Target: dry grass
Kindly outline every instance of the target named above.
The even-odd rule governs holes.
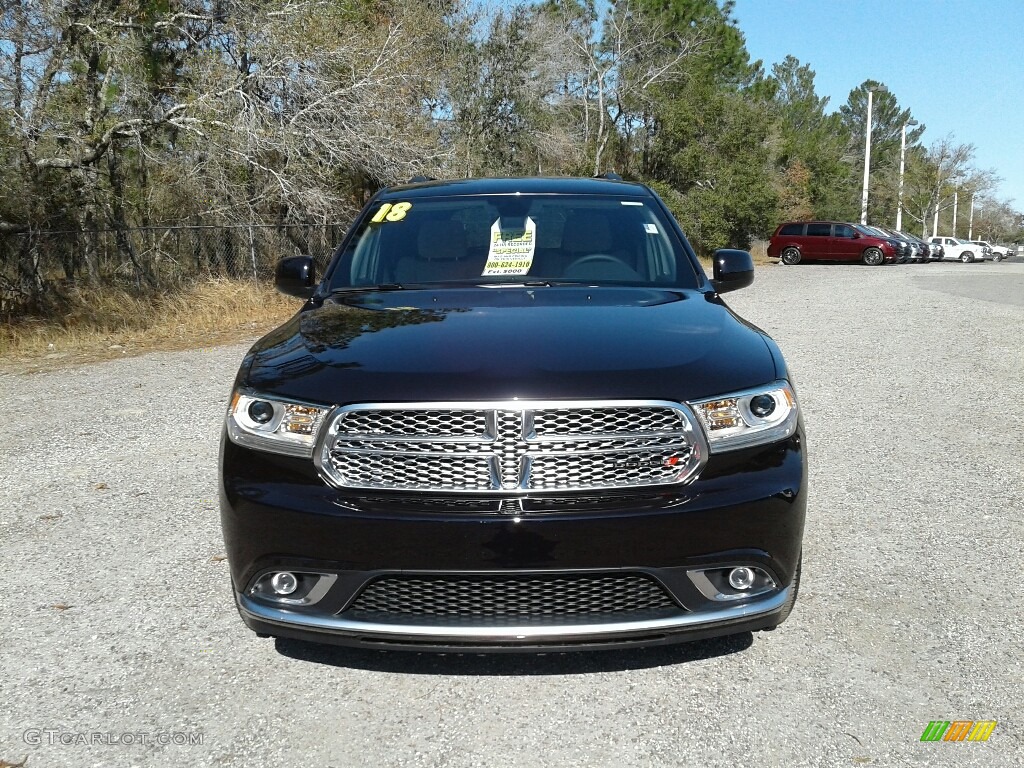
[[[269,285],[233,280],[211,280],[183,289],[154,296],[141,297],[117,288],[73,291],[68,297],[65,314],[60,320],[25,319],[0,325],[0,372],[20,372],[42,370],[160,350],[175,350],[227,344],[258,336],[282,322],[298,310],[301,302],[280,295]]]
[[[773,265],[777,263],[777,259],[768,257],[767,253],[768,241],[762,240],[755,240],[751,246],[750,251],[756,266],[761,265]]]

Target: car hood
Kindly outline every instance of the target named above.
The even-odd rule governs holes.
[[[240,374],[239,383],[266,394],[325,404],[447,400],[604,398],[686,400],[718,395],[774,381],[779,374],[764,333],[735,316],[717,296],[696,291],[633,288],[537,287],[516,286],[349,292],[335,295],[317,306],[313,303],[253,347]]]

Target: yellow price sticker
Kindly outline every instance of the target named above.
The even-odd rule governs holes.
[[[388,203],[384,203],[374,216],[369,220],[373,223],[392,222],[397,222],[403,220],[413,204],[409,202],[400,202],[394,204]]]

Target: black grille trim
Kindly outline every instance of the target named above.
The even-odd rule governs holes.
[[[644,573],[614,573],[499,575],[391,575],[379,577],[366,585],[341,616],[352,620],[379,623],[512,624],[586,623],[624,621],[678,615],[682,609],[657,580]]]

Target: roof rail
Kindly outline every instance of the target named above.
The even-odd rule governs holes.
[[[409,179],[407,183],[411,184],[416,183],[426,182],[438,180],[434,177],[423,175],[416,175]]]
[[[616,181],[623,181],[622,177],[619,174],[609,171],[604,172],[604,173],[596,175],[595,178],[598,178]]]

